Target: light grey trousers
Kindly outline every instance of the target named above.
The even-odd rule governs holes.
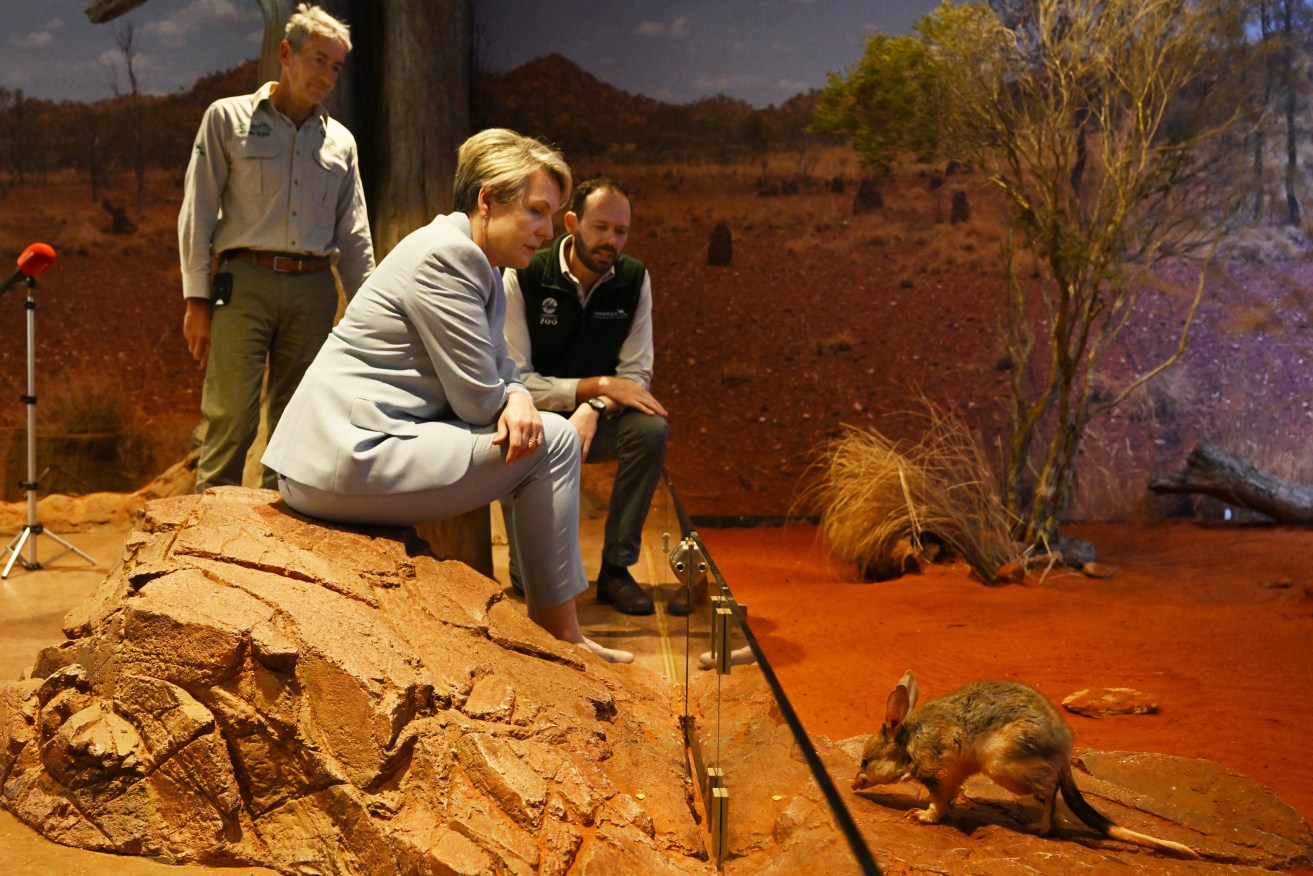
[[[576,430],[560,415],[543,413],[544,443],[538,451],[507,466],[501,446],[493,445],[494,429],[469,427],[472,445],[471,467],[459,481],[423,490],[403,493],[347,494],[323,490],[280,476],[277,485],[288,506],[307,516],[344,523],[397,526],[450,518],[499,500],[519,522],[514,543],[523,564],[522,579],[531,616],[539,609],[560,605],[585,591],[589,585],[582,564],[578,531],[581,448]]]
[[[618,417],[601,420],[589,448],[588,463],[619,460],[605,525],[602,561],[606,564],[627,567],[638,561],[641,548],[642,533],[651,503],[663,473],[669,434],[668,422],[662,417],[628,409]],[[515,533],[521,526],[513,508],[502,505],[510,550],[509,571],[513,581],[520,580],[520,558],[517,554]]]

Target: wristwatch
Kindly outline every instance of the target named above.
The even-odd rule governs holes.
[[[593,397],[587,400],[588,405],[598,411],[599,415],[604,417],[607,412],[607,406],[605,401],[599,397]]]

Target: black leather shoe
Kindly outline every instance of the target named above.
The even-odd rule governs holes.
[[[631,615],[652,615],[656,609],[651,598],[634,579],[626,568],[605,566],[599,571],[597,597],[599,602],[612,604],[618,612]]]
[[[686,585],[680,585],[668,601],[666,610],[669,615],[676,616],[686,616],[692,613],[692,603],[689,592],[690,588]]]

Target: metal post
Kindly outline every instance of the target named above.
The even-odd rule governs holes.
[[[70,552],[76,553],[94,566],[97,561],[56,534],[45,529],[38,519],[37,507],[36,442],[36,401],[35,334],[35,277],[27,276],[25,280],[28,290],[26,301],[27,393],[21,397],[27,408],[27,479],[19,484],[26,490],[28,521],[23,530],[10,541],[4,551],[10,554],[0,578],[6,580],[16,560],[28,571],[43,568],[38,559],[38,536],[45,535],[63,546],[64,550],[50,558],[50,562]],[[21,556],[25,544],[28,549],[27,559]]]

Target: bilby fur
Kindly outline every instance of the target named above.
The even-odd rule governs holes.
[[[1029,827],[1046,836],[1051,830],[1058,791],[1077,818],[1103,836],[1197,860],[1198,853],[1186,846],[1120,827],[1092,807],[1079,792],[1070,767],[1074,735],[1055,707],[1035,689],[1012,681],[983,681],[971,683],[953,693],[931,700],[916,708],[919,694],[914,674],[909,669],[888,697],[883,727],[867,741],[857,777],[852,786],[854,790],[913,779],[925,786],[932,796],[928,808],[909,811],[909,816],[931,825],[946,817],[962,784],[974,773],[982,773],[1015,794],[1036,796],[1042,805],[1041,817]]]

